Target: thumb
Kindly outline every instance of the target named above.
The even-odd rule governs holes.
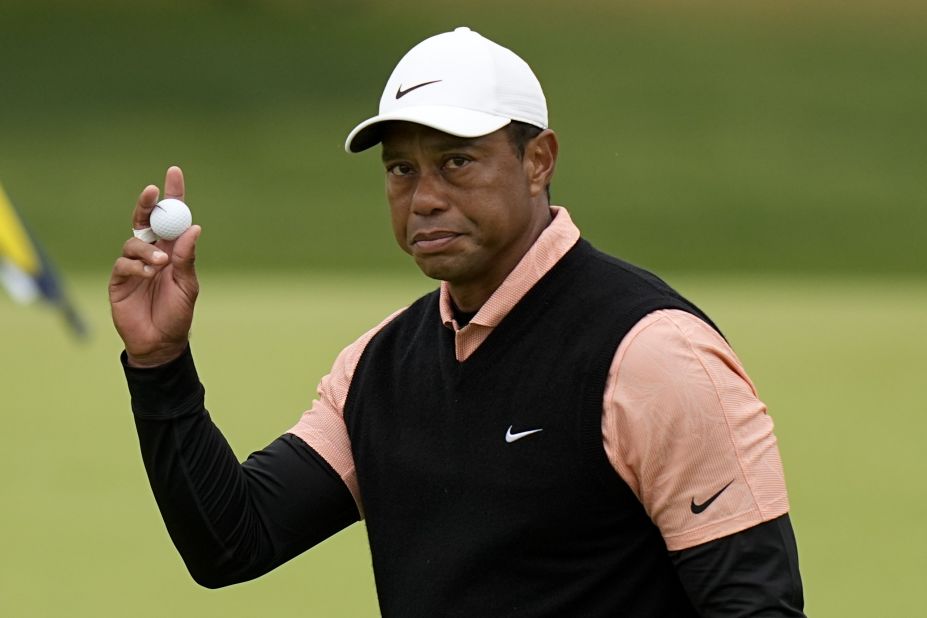
[[[196,243],[203,229],[198,225],[193,225],[178,238],[174,242],[171,259],[174,282],[189,294],[195,295],[198,287],[194,266],[196,251]]]

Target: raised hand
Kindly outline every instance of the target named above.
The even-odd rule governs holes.
[[[194,225],[174,241],[159,240],[153,245],[134,237],[127,240],[123,246],[122,255],[116,260],[109,284],[109,295],[114,325],[124,343],[130,365],[140,367],[156,366],[171,361],[182,353],[187,343],[199,286],[194,267],[196,242],[201,232],[200,226]],[[149,185],[141,192],[133,214],[133,229],[149,228],[149,217],[158,200],[159,191],[157,186]],[[184,200],[184,180],[180,167],[172,166],[167,170],[164,186],[165,196]]]

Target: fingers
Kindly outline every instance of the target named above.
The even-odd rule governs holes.
[[[155,268],[139,260],[133,260],[125,257],[121,257],[117,259],[112,272],[111,280],[111,284],[118,285],[134,277],[148,278],[154,275],[157,271]]]
[[[196,243],[202,231],[200,225],[194,225],[177,238],[174,242],[171,258],[174,279],[176,283],[192,296],[196,294],[198,286],[194,267],[196,248]]]
[[[151,277],[170,261],[168,254],[155,246],[133,237],[126,241],[123,247],[123,255],[117,259],[112,275],[112,284],[120,283],[131,277]]]
[[[168,263],[169,257],[167,253],[156,246],[133,237],[127,240],[123,246],[123,256],[132,259],[140,260],[148,264],[158,267],[162,266]]]
[[[139,196],[137,203],[133,212],[133,229],[140,230],[151,226],[149,221],[151,212],[156,204],[159,192],[158,187],[154,185],[148,185],[143,190]]]
[[[149,185],[144,188],[139,197],[133,213],[133,229],[140,230],[150,227],[150,215],[158,200],[159,190],[156,185]],[[166,172],[164,188],[164,194],[166,198],[174,198],[183,200],[185,191],[183,174],[181,168],[177,166],[170,166]]]
[[[185,190],[183,173],[180,167],[176,166],[172,166],[167,169],[165,180],[165,197],[178,199],[184,201],[184,194]]]
[[[200,226],[193,226],[175,241],[159,241],[154,245],[136,237],[130,238],[123,246],[122,256],[118,258],[114,266],[111,281],[115,284],[121,283],[132,277],[152,277],[169,263],[173,263],[175,281],[186,281],[190,291],[195,291],[196,280],[193,265],[195,257],[195,243],[201,231]],[[138,230],[150,228],[150,215],[158,200],[159,190],[156,185],[148,185],[141,191],[133,213],[133,229]],[[184,199],[184,182],[182,170],[177,166],[170,166],[165,175],[165,198]]]
[[[201,230],[199,226],[193,226],[197,228],[193,235],[189,230],[179,238],[185,238],[183,246],[185,253],[184,257],[172,260],[172,256],[156,245],[147,243],[137,238],[131,238],[124,242],[122,256],[117,259],[112,272],[111,284],[118,285],[133,277],[151,278],[165,266],[174,261],[180,263],[188,272],[192,273],[195,241]]]

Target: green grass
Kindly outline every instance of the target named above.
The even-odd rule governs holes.
[[[190,580],[161,523],[139,457],[118,357],[121,346],[109,323],[105,275],[76,277],[73,289],[96,334],[84,345],[71,341],[54,314],[36,307],[18,307],[0,295],[0,375],[3,428],[0,434],[2,557],[0,561],[0,614],[7,616],[199,616],[248,617],[263,613],[339,616],[375,616],[376,606],[363,527],[357,525],[256,582],[218,591],[201,590]],[[927,365],[927,282],[912,279],[667,277],[720,323],[754,379],[775,420],[788,481],[810,616],[833,618],[917,615],[922,605],[919,591],[927,553],[927,498],[921,481],[927,472],[922,453],[926,424],[921,386]],[[294,423],[313,398],[315,385],[342,346],[432,285],[420,276],[325,276],[301,272],[280,276],[233,276],[206,271],[195,325],[193,345],[211,412],[241,458],[265,445]]]

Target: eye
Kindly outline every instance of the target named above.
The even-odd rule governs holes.
[[[413,172],[413,168],[409,164],[405,163],[398,163],[387,166],[387,173],[397,176],[405,176]]]
[[[470,159],[462,156],[455,156],[448,159],[445,164],[445,168],[450,169],[458,169],[463,167],[470,163]]]

